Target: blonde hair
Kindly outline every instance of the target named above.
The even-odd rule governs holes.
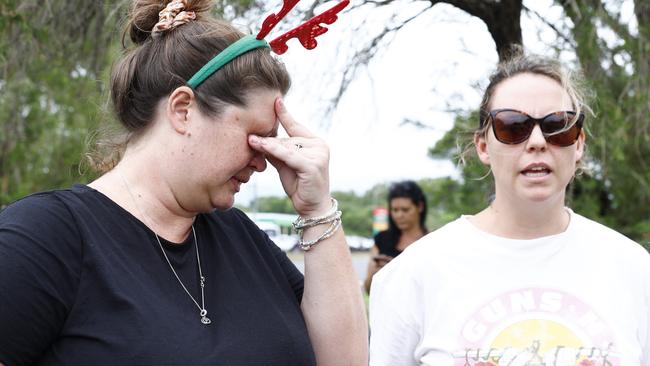
[[[520,74],[527,73],[549,77],[559,83],[569,96],[577,117],[581,113],[591,116],[595,116],[588,104],[589,100],[593,98],[593,94],[587,85],[581,73],[566,68],[557,60],[535,54],[524,54],[520,47],[513,48],[512,58],[498,64],[496,70],[490,75],[488,85],[485,89],[479,109],[479,127],[467,134],[471,136],[471,141],[464,144],[465,148],[460,149],[459,164],[465,164],[469,154],[474,152],[474,142],[473,137],[477,135],[485,137],[491,125],[488,120],[492,100],[497,86],[504,81]],[[583,163],[584,157],[578,163],[576,174],[582,174],[586,169]],[[489,173],[481,178],[485,178]]]
[[[501,82],[520,74],[526,73],[545,76],[554,80],[559,83],[569,96],[576,115],[583,113],[588,114],[593,116],[593,112],[586,101],[591,97],[583,77],[580,73],[564,68],[560,62],[554,59],[537,55],[526,55],[519,51],[514,53],[514,56],[498,65],[497,69],[493,72],[489,79],[489,83],[484,93],[479,109],[479,127],[475,132],[484,137],[488,126],[487,121],[491,107],[491,102],[496,88]]]

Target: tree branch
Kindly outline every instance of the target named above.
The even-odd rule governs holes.
[[[550,22],[543,16],[536,11],[525,6],[523,6],[523,10],[528,13],[534,15],[548,27],[555,31],[556,35],[564,40],[568,44],[573,48],[577,46],[575,42],[566,35],[552,23]]]
[[[332,112],[333,108],[337,105],[350,84],[354,78],[360,66],[367,66],[368,62],[373,58],[377,51],[379,43],[389,35],[393,34],[401,29],[406,25],[419,16],[433,7],[433,5],[430,5],[414,15],[395,26],[385,26],[383,30],[371,40],[369,44],[362,49],[356,52],[352,58],[351,66],[345,69],[337,94],[332,98],[330,106],[327,110],[327,113]]]
[[[486,25],[495,43],[500,62],[506,60],[512,55],[513,45],[523,45],[520,19],[522,8],[522,0],[430,0],[433,5],[440,3],[446,3],[456,7],[482,20]]]

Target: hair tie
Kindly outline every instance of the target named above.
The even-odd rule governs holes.
[[[172,29],[180,25],[187,23],[192,20],[196,19],[196,15],[194,11],[184,11],[187,5],[185,0],[174,0],[169,2],[165,8],[159,12],[159,22],[155,24],[152,30],[152,37],[158,37],[165,31]]]

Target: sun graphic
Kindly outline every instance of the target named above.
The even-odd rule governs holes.
[[[543,354],[558,347],[568,348],[579,348],[585,344],[567,327],[555,321],[544,319],[529,319],[519,321],[508,326],[498,333],[491,345],[492,348],[516,347],[521,349],[530,347],[534,344],[539,345],[538,354]]]

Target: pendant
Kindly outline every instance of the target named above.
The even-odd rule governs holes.
[[[206,325],[211,324],[211,320],[205,315],[207,315],[207,311],[206,309],[202,309],[200,312],[201,320],[202,323]]]

